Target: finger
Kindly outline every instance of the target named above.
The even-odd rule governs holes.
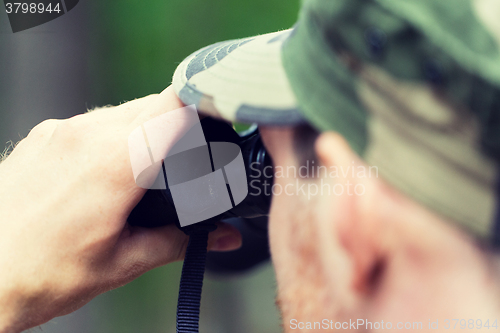
[[[185,106],[177,96],[174,91],[172,86],[169,86],[158,95],[155,95],[153,99],[147,101],[143,101],[142,111],[138,114],[133,122],[133,127],[140,126],[145,122],[156,117],[164,114],[171,111],[176,110]]]
[[[113,127],[128,127],[133,120],[142,112],[146,109],[156,100],[159,95],[157,94],[154,94],[123,103],[117,106],[113,106],[109,105],[88,110],[88,112],[84,114],[86,120],[93,125],[93,129],[96,124],[101,124],[108,128]]]
[[[94,119],[97,117],[103,121],[112,121],[116,124],[117,123],[130,125],[128,129],[133,129],[147,121],[159,115],[184,107],[184,105],[175,94],[172,88],[168,87],[161,94],[152,94],[147,96],[123,103],[117,106],[106,106],[93,109],[88,111],[86,115]]]
[[[199,120],[198,114],[195,108],[191,106],[184,107],[170,87],[165,90],[145,109],[134,119],[129,130],[128,137],[128,142],[129,152],[133,174],[137,185],[141,187],[149,189],[155,180],[162,163],[173,146],[182,138],[182,150],[188,149],[205,145],[206,143]],[[192,128],[189,136],[185,136],[186,132]],[[195,129],[192,127],[198,125]]]
[[[158,98],[160,94],[152,94],[147,96],[123,103],[118,106],[112,108],[112,112],[113,116],[126,121],[128,125],[139,115],[146,110],[152,105],[153,105]]]
[[[164,227],[151,229],[136,227],[132,227],[119,242],[116,263],[117,267],[116,271],[123,278],[128,281],[133,279],[152,269],[184,258],[189,239],[183,232],[173,225],[169,225]],[[207,249],[217,251],[227,251],[234,250],[240,247],[242,242],[241,235],[237,229],[225,223],[219,223],[217,229],[210,234]]]
[[[241,247],[242,243],[242,238],[241,234],[237,228],[227,223],[219,222],[215,231],[209,234],[208,245],[207,247],[209,251],[230,251],[235,250]]]

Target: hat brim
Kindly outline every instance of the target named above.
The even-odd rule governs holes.
[[[175,92],[185,105],[194,104],[200,112],[232,122],[239,122],[283,126],[303,123],[304,119],[299,110],[296,99],[288,81],[281,59],[281,46],[290,34],[291,30],[277,32],[254,37],[217,43],[206,47],[194,53],[188,57],[179,65],[174,74],[173,85]]]

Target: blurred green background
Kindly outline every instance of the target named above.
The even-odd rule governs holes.
[[[5,13],[0,13],[0,139],[2,145],[10,140],[16,141],[25,136],[34,125],[47,118],[66,118],[96,106],[113,105],[161,91],[169,85],[174,69],[186,56],[200,48],[217,41],[251,36],[289,28],[295,23],[300,0],[223,0],[111,1],[81,0],[77,7],[59,19],[24,32],[12,34]],[[42,327],[44,332],[106,332],[133,333],[175,332],[175,312],[181,263],[176,263],[150,272],[126,286],[100,296],[80,310],[68,316],[55,319]],[[274,273],[270,264],[266,264],[247,274],[230,278],[206,279],[202,305],[201,332],[265,332],[281,332],[279,314],[274,305],[275,291]]]
[[[103,1],[89,1],[91,17],[91,49],[95,51],[91,55],[91,73],[96,79],[92,85],[92,97],[97,104],[116,103],[160,91],[170,84],[173,72],[178,64],[190,53],[207,45],[223,40],[245,37],[289,28],[294,24],[298,11],[298,0],[255,0],[251,1],[235,0],[183,0],[151,1],[147,4],[130,0],[121,0],[118,7],[117,2]]]

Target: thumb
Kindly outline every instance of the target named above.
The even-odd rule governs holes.
[[[174,225],[169,225],[161,228],[152,228],[130,227],[121,237],[118,244],[115,271],[125,283],[134,279],[152,269],[184,258],[189,239],[190,238]],[[220,251],[229,251],[234,250],[240,247],[242,242],[241,234],[236,228],[226,223],[217,223],[218,228],[209,234],[207,250]]]

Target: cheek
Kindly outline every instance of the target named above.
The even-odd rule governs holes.
[[[279,304],[285,323],[294,318],[301,318],[305,321],[319,321],[324,318],[328,318],[327,314],[333,314],[329,290],[329,286],[321,259],[320,237],[318,230],[317,202],[308,200],[302,196],[279,195],[274,197],[270,217],[269,229],[271,252],[278,285],[278,296]],[[287,184],[281,181],[276,184]]]
[[[316,221],[314,214],[314,203],[295,193],[296,179],[292,177],[288,178],[283,177],[275,179],[275,193],[289,185],[287,195],[283,190],[281,194],[274,194],[272,203],[269,222],[269,230],[270,246],[273,263],[275,267],[278,280],[282,285],[290,283],[290,279],[297,278],[297,271],[304,269],[304,264],[317,260],[317,258],[311,256],[317,244],[317,238],[315,225]]]
[[[296,204],[297,196],[289,196],[283,193],[279,195],[275,194],[273,195],[271,208],[269,219],[269,229],[270,247],[274,265],[279,269],[287,262],[290,251],[289,251],[292,223],[291,217],[296,213]],[[275,178],[274,188],[282,188],[288,184],[287,180],[283,178]]]
[[[290,189],[290,187],[285,187],[293,182],[291,179],[283,177],[275,176],[273,187],[272,206],[271,204],[269,227],[271,242],[282,242],[287,233],[290,228],[291,221],[290,220],[296,213],[298,208],[297,204],[298,198],[292,191],[288,191],[289,195],[283,189]]]

